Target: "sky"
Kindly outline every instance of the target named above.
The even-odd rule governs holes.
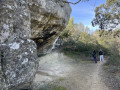
[[[74,17],[74,23],[79,23],[80,22],[84,24],[84,25],[89,27],[91,31],[92,30],[93,31],[97,29],[99,27],[92,27],[91,21],[93,20],[95,13],[94,14],[95,7],[96,7],[106,2],[106,0],[90,0],[86,2],[81,2],[75,5],[70,4],[72,9],[71,16],[72,17]],[[74,2],[79,1],[77,0],[69,0],[67,1]]]

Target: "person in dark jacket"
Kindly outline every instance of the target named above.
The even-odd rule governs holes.
[[[97,62],[96,55],[96,51],[94,49],[92,54],[95,62],[96,64]]]
[[[104,61],[103,52],[100,48],[99,54],[100,58],[100,62],[103,61]]]

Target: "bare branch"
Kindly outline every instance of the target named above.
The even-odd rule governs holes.
[[[81,1],[83,0],[78,0],[78,1],[74,3],[72,2],[64,1],[62,2],[67,3],[74,4],[74,5],[80,2]],[[84,1],[88,1],[90,0],[86,0]]]

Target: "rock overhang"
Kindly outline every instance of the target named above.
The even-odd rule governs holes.
[[[36,71],[38,67],[37,53],[37,49],[41,50],[42,51],[50,46],[56,38],[65,27],[68,23],[71,11],[69,4],[65,3],[64,3],[60,0],[0,0],[0,50],[2,55],[0,55],[0,73],[1,71],[0,75],[0,88],[4,89],[8,89],[9,88],[14,87],[15,90],[17,90],[18,86],[21,86],[20,88],[28,85],[29,86],[33,79],[35,75]]]

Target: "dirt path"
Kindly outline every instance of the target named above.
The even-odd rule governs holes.
[[[62,53],[59,53],[55,52],[53,53],[52,53],[40,58],[40,66],[38,70],[37,74],[34,80],[34,83],[40,84],[44,83],[44,84],[49,82],[53,82],[58,85],[63,86],[67,88],[67,90],[108,90],[108,89],[102,81],[102,76],[101,78],[102,70],[102,66],[104,62],[99,62],[96,64],[93,62],[80,63],[76,63],[75,60],[72,59],[66,56]]]

